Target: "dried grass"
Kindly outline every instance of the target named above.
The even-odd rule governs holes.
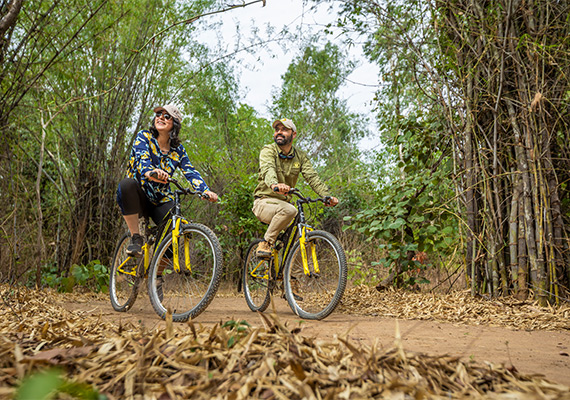
[[[11,397],[22,378],[32,372],[54,365],[64,368],[69,379],[90,384],[110,399],[242,399],[249,398],[272,399],[359,399],[363,398],[406,399],[479,398],[494,399],[570,399],[569,388],[498,366],[462,361],[457,357],[447,356],[442,357],[404,351],[397,331],[394,348],[387,349],[355,345],[341,338],[325,341],[304,337],[298,329],[290,330],[276,319],[260,315],[264,328],[251,328],[231,321],[208,328],[190,323],[183,325],[167,324],[166,329],[145,330],[141,327],[113,324],[59,307],[60,296],[49,291],[11,290],[2,286],[3,304],[0,319],[0,398]]]
[[[510,297],[486,299],[472,296],[467,292],[456,292],[448,294],[427,294],[390,290],[379,292],[372,287],[362,285],[347,289],[340,305],[335,312],[339,312],[358,315],[366,315],[409,319],[428,320],[475,325],[500,326],[521,330],[570,330],[570,305],[566,303],[559,307],[540,307],[536,301],[521,301]]]

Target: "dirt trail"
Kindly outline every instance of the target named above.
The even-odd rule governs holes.
[[[376,345],[383,348],[393,346],[397,330],[399,329],[404,350],[439,355],[447,354],[479,362],[487,361],[509,367],[513,366],[523,374],[542,375],[548,380],[570,386],[570,331],[518,331],[507,328],[453,324],[430,321],[408,320],[334,313],[323,321],[302,321],[292,313],[285,300],[277,297],[274,302],[276,317],[290,328],[301,327],[303,335],[331,340],[335,336],[346,337],[354,344]],[[67,302],[61,305],[70,310],[81,311],[93,316],[101,316],[105,321],[117,323],[129,322],[151,328],[164,325],[154,312],[145,293],[141,294],[132,309],[126,313],[115,313],[109,301],[92,299],[87,302]],[[206,311],[194,321],[207,326],[230,320],[246,320],[251,326],[263,326],[262,318],[249,310],[243,297],[228,295],[222,295],[215,298]],[[272,314],[269,309],[266,314]]]

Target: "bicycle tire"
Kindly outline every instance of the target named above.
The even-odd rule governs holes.
[[[258,244],[264,240],[256,238],[249,246],[246,254],[246,258],[243,266],[242,281],[243,290],[246,302],[251,311],[257,311],[262,312],[266,310],[270,302],[270,271],[271,261],[258,258],[256,255]]]
[[[304,273],[303,268],[300,241],[296,241],[292,248],[284,267],[283,276],[286,299],[293,312],[303,319],[318,320],[325,318],[333,312],[340,302],[345,290],[347,281],[347,265],[345,253],[338,239],[328,232],[316,230],[307,233],[306,238],[307,261],[309,265],[309,275]],[[314,243],[318,262],[319,273],[315,273],[314,266],[309,243]]]
[[[114,310],[120,312],[125,312],[130,309],[136,300],[143,275],[138,267],[142,265],[143,257],[132,257],[125,253],[130,242],[130,233],[125,233],[119,240],[116,246],[110,269],[109,290],[111,304]]]
[[[179,272],[175,271],[173,260],[172,231],[165,237],[156,250],[148,272],[147,287],[150,300],[155,311],[164,320],[168,311],[172,312],[172,321],[177,322],[183,322],[195,318],[204,311],[213,299],[218,289],[221,280],[223,263],[221,247],[218,238],[210,228],[198,223],[189,223],[181,226],[178,246],[179,250]],[[187,239],[188,245],[190,265],[186,265],[184,246]],[[161,291],[157,286],[161,279]]]

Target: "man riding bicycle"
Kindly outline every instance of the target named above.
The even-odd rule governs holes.
[[[329,196],[329,189],[322,181],[312,166],[306,153],[294,146],[293,141],[297,133],[296,125],[290,119],[284,118],[276,121],[272,124],[274,131],[273,138],[275,143],[264,146],[261,150],[259,160],[258,184],[254,192],[255,198],[252,211],[260,221],[269,224],[264,237],[264,241],[258,245],[257,256],[261,258],[270,258],[275,241],[281,230],[285,229],[297,214],[297,210],[291,203],[291,195],[287,194],[291,188],[295,187],[300,173],[315,192],[322,197]],[[329,207],[338,205],[338,198],[330,197]]]

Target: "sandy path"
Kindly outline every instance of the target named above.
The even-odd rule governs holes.
[[[570,386],[570,331],[518,331],[507,328],[453,324],[429,321],[411,320],[398,320],[391,318],[373,317],[334,313],[323,321],[302,321],[292,313],[285,300],[277,298],[274,303],[277,318],[291,329],[300,326],[304,335],[308,336],[329,339],[335,336],[348,337],[352,343],[389,347],[393,345],[397,328],[399,327],[404,349],[410,351],[440,355],[447,354],[480,362],[486,361],[507,366],[514,366],[517,370],[526,374],[544,375],[548,380]],[[130,322],[152,328],[164,324],[154,312],[144,292],[138,298],[133,308],[127,313],[115,313],[109,301],[90,301],[86,303],[68,302],[62,305],[71,310],[80,310],[113,322]],[[262,318],[249,310],[243,297],[235,296],[217,296],[206,311],[197,318],[194,322],[205,325],[211,325],[229,320],[246,320],[251,326],[262,326]]]

